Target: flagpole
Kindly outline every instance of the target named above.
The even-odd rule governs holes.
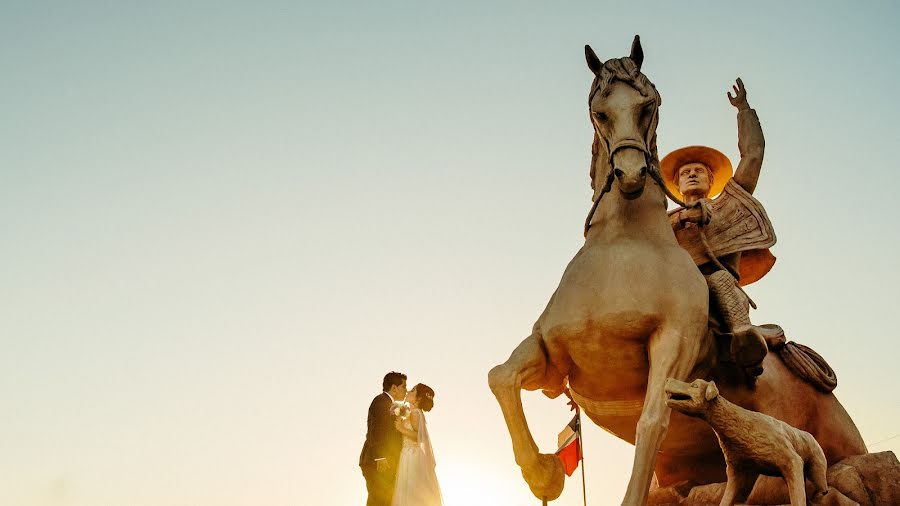
[[[583,487],[583,502],[584,506],[588,503],[586,502],[585,469],[585,462],[583,452],[583,430],[580,411],[580,408],[576,406],[576,414],[578,418],[578,430],[579,446],[578,450],[581,454],[582,483]]]

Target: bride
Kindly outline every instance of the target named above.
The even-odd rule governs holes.
[[[434,391],[426,385],[420,383],[408,392],[406,399],[410,406],[410,415],[405,418],[398,418],[394,425],[403,436],[403,444],[400,456],[397,476],[392,506],[443,506],[442,497],[435,470],[435,462],[430,438],[428,434],[424,412],[430,411],[434,404]]]

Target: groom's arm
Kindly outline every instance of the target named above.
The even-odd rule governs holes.
[[[390,408],[385,401],[383,396],[378,396],[370,406],[368,420],[368,431],[372,435],[374,452],[373,459],[375,461],[379,471],[383,470],[388,466],[387,457],[385,450],[387,439],[387,432],[390,428],[391,421]]]

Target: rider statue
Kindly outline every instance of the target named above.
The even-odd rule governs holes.
[[[732,165],[725,155],[714,149],[702,146],[689,146],[670,153],[660,163],[661,173],[670,191],[681,196],[686,206],[669,212],[670,221],[680,245],[688,251],[705,277],[710,291],[710,322],[714,332],[721,336],[730,336],[730,358],[752,378],[762,373],[761,364],[767,353],[767,339],[781,334],[781,329],[774,326],[759,327],[750,323],[749,308],[753,303],[740,286],[759,280],[770,270],[776,259],[768,250],[776,241],[774,231],[762,205],[751,195],[756,188],[764,153],[764,138],[756,112],[750,108],[742,81],[737,79],[734,94],[727,94],[732,105],[737,108],[738,142],[741,159],[732,178]]]

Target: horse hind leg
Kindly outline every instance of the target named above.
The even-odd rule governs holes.
[[[552,500],[557,498],[562,492],[565,477],[561,462],[555,455],[540,454],[528,427],[523,410],[520,393],[522,389],[533,390],[542,389],[554,391],[563,390],[563,376],[549,365],[542,339],[536,334],[532,334],[517,347],[506,362],[493,368],[488,375],[489,385],[499,404],[511,437],[516,462],[522,470],[522,474],[534,495],[540,499]]]

